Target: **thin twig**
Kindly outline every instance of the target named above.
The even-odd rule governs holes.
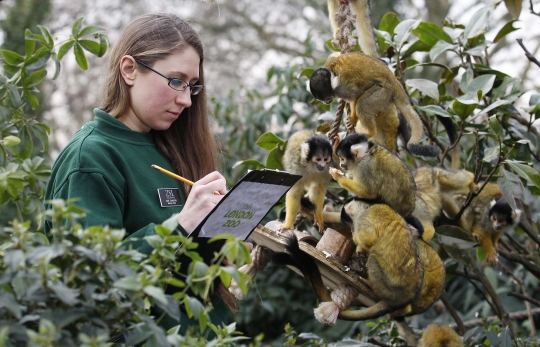
[[[445,307],[456,323],[460,333],[460,335],[464,335],[467,331],[467,330],[462,320],[448,299],[444,291],[441,294],[440,298],[443,303]]]
[[[513,312],[509,314],[510,319],[514,320],[517,319],[522,319],[527,318],[528,314],[527,311],[516,311],[518,312]],[[484,320],[483,318],[481,319],[476,319],[468,321],[465,321],[464,324],[467,328],[471,328],[476,326],[480,326],[484,324]],[[487,322],[490,322],[500,318],[497,316],[491,316],[486,318]],[[540,308],[537,308],[530,311],[534,315],[539,315],[540,313]],[[457,328],[457,324],[449,324],[450,328],[455,329]]]
[[[540,307],[540,301],[537,300],[528,296],[515,292],[509,292],[508,291],[507,296],[513,296],[518,298],[529,302],[539,307]]]
[[[516,40],[521,47],[523,49],[528,60],[540,67],[540,61],[537,60],[526,48],[522,42],[522,39],[516,39]]]
[[[540,267],[537,266],[531,262],[528,258],[515,253],[510,253],[503,250],[499,249],[499,254],[508,260],[515,262],[516,262],[522,265],[532,274],[536,277],[540,279]]]

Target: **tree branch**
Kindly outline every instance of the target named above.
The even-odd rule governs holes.
[[[540,61],[537,60],[526,48],[522,42],[522,39],[516,39],[518,43],[524,51],[526,56],[528,60],[540,67]]]
[[[540,307],[540,301],[537,300],[528,296],[515,292],[509,292],[508,291],[507,296],[513,296],[518,298],[529,302],[539,307]]]

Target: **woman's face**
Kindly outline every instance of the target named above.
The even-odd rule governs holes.
[[[130,87],[130,106],[126,113],[116,117],[131,129],[138,132],[148,132],[152,130],[166,130],[181,114],[183,110],[191,106],[191,99],[190,88],[180,91],[175,90],[168,86],[169,81],[157,73],[137,64],[131,56],[124,56],[121,61],[121,69],[124,80]],[[150,67],[168,78],[177,78],[191,84],[197,84],[199,77],[199,71],[200,57],[193,47],[189,46],[183,51],[171,54],[165,58],[157,61]]]

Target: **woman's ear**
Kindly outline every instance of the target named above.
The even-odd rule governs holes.
[[[128,55],[124,55],[121,59],[120,64],[120,71],[122,76],[124,80],[127,85],[132,86],[134,83],[135,78],[137,70],[136,62],[135,61],[133,57]]]

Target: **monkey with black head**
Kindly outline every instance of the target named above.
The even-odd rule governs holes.
[[[491,265],[497,262],[498,241],[505,232],[514,228],[519,222],[522,212],[518,209],[514,211],[504,197],[498,185],[494,183],[487,183],[481,192],[472,201],[470,205],[464,212],[463,217],[467,231],[471,232],[478,240],[480,244],[486,251],[486,265]],[[461,205],[466,199],[466,194],[460,194],[455,196],[456,202]]]
[[[325,65],[314,72],[310,79],[310,90],[315,98],[329,104],[337,97],[341,98],[350,104],[351,112],[349,116],[349,121],[357,125],[357,132],[366,134],[368,138],[386,147],[393,152],[397,152],[396,141],[399,125],[398,115],[396,109],[402,113],[411,129],[411,136],[407,144],[408,150],[415,155],[435,157],[439,154],[438,146],[420,145],[423,134],[423,125],[419,116],[412,107],[408,96],[404,89],[385,63],[377,59],[361,53],[354,52],[345,54],[334,53],[329,56]]]
[[[335,168],[330,169],[331,176],[343,187],[359,197],[387,204],[399,214],[404,217],[410,216],[415,207],[415,195],[416,187],[412,174],[403,161],[396,155],[384,147],[371,142],[364,134],[353,134],[346,137],[341,141],[336,149],[336,154],[340,160],[340,167],[348,172],[349,178]]]
[[[286,195],[286,215],[284,224],[281,226],[280,231],[293,229],[297,214],[301,209],[301,200],[307,190],[306,198],[315,205],[314,222],[321,234],[324,230],[323,211],[323,207],[328,183],[331,179],[329,169],[332,164],[332,150],[331,145],[328,139],[311,130],[302,130],[293,134],[288,140],[282,162],[285,171],[302,176],[302,178],[290,189]]]

